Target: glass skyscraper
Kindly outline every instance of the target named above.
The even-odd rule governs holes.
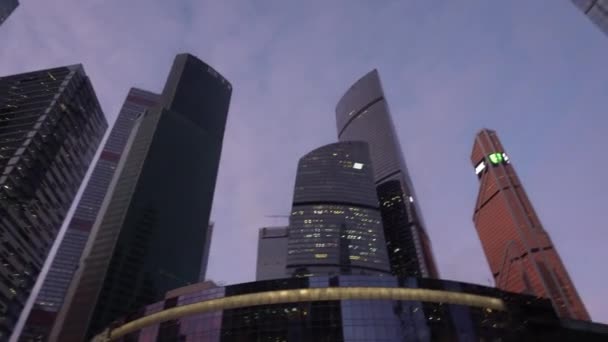
[[[25,330],[22,335],[35,340],[45,340],[52,327],[56,313],[59,311],[73,275],[77,268],[86,243],[102,205],[104,199],[128,140],[137,119],[158,102],[159,95],[132,87],[115,122],[86,187],[68,227],[62,242],[36,301],[35,307],[30,314]]]
[[[287,276],[299,276],[350,274],[389,274],[389,267],[377,198],[373,180],[373,172],[367,143],[350,141],[326,145],[310,152],[300,159],[295,184],[292,211],[290,218],[287,252]]]
[[[476,137],[471,157],[471,161],[480,182],[479,191],[473,219],[497,287],[503,290],[520,293],[526,293],[551,299],[557,313],[562,317],[583,320],[590,320],[588,313],[558,253],[547,232],[543,227],[512,165],[510,160],[495,131],[484,129]]]
[[[608,36],[608,0],[572,0],[575,5],[595,24]]]
[[[17,8],[19,4],[18,0],[0,0],[0,25],[8,18],[13,11]]]
[[[0,77],[0,310],[0,341],[6,340],[12,332],[20,316],[22,323],[29,313],[23,309],[86,173],[107,128],[107,123],[89,79],[81,65],[73,65],[9,76]]]
[[[201,272],[204,249],[226,122],[232,89],[230,84],[212,68],[192,55],[180,54],[175,59],[158,106],[144,114],[138,122],[128,146],[128,154],[119,161],[118,171],[120,175],[111,186],[112,195],[108,196],[104,216],[100,219],[96,237],[89,242],[80,269],[75,276],[51,334],[51,341],[83,341],[117,318],[163,297],[168,290],[198,282]]]
[[[288,236],[288,227],[282,226],[280,227],[264,227],[259,230],[256,275],[256,280],[264,280],[284,278],[285,274],[287,250]]]
[[[407,170],[377,70],[373,70],[354,83],[339,101],[336,108],[337,130],[340,141],[360,140],[369,143],[372,164],[384,229],[384,235],[389,256],[392,274],[400,276],[438,277],[438,272],[433,258],[431,246],[418,205],[414,189]]]

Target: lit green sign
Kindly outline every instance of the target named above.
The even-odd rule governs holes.
[[[489,155],[489,159],[492,164],[498,164],[502,162],[503,161],[503,157],[501,153],[493,153]]]
[[[496,152],[489,155],[488,156],[489,161],[493,164],[496,165],[503,163],[508,162],[509,159],[506,153],[505,153]]]

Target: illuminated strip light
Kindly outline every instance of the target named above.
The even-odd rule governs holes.
[[[363,287],[347,287],[337,288],[321,288],[280,290],[233,296],[208,300],[167,309],[132,321],[110,331],[109,340],[111,341],[154,324],[196,314],[261,305],[318,301],[358,300],[391,300],[414,301],[451,304],[505,311],[506,309],[504,302],[498,298],[472,294],[439,290],[403,288]],[[98,335],[96,339],[103,341],[104,337]]]
[[[476,166],[475,171],[476,175],[479,175],[486,167],[486,165],[484,161],[482,161]]]

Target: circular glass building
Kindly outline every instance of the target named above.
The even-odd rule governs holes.
[[[432,279],[362,276],[335,276],[280,279],[217,287],[208,282],[197,284],[171,291],[163,301],[150,305],[113,324],[94,338],[94,341],[358,341],[523,341],[535,340],[550,341],[578,338],[587,342],[608,337],[607,326],[587,322],[559,320],[549,301],[541,298],[505,292],[492,288],[469,284]]]

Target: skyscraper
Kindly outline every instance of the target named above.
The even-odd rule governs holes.
[[[213,231],[215,225],[214,222],[209,222],[205,237],[203,243],[203,251],[202,255],[201,268],[199,276],[199,281],[205,281],[210,252],[211,243]]]
[[[0,77],[0,287],[0,340],[5,340],[12,331],[20,316],[29,314],[23,309],[49,253],[107,127],[107,123],[90,82],[81,65],[73,65],[9,76]]]
[[[608,36],[608,0],[572,0],[575,5],[595,24]]]
[[[418,206],[414,189],[407,170],[377,70],[373,70],[354,83],[339,101],[336,108],[337,129],[339,141],[360,140],[369,144],[374,173],[374,180],[376,185],[392,273],[401,276],[439,277],[432,253],[431,245]]]
[[[544,229],[528,198],[504,148],[494,131],[483,129],[476,137],[471,157],[472,162],[480,182],[479,192],[473,219],[487,259],[497,287],[508,291],[531,294],[549,298],[560,316],[573,319],[586,320],[590,318],[580,297],[548,234]]]
[[[289,227],[287,265],[287,275],[296,276],[352,274],[389,274],[389,266],[373,179],[373,174],[368,145],[364,142],[356,142],[350,141],[330,144],[313,150],[300,159],[296,177],[292,210]]]
[[[19,4],[18,0],[0,0],[0,25],[8,18],[13,11],[17,8]]]
[[[112,195],[106,198],[104,217],[98,221],[99,225],[96,235],[85,249],[86,255],[72,283],[51,335],[51,341],[82,341],[118,317],[163,297],[168,290],[198,282],[218,168],[231,93],[231,85],[212,68],[192,55],[182,53],[176,57],[158,106],[147,112],[139,121],[128,145],[128,153],[119,163],[119,176],[111,186]]]
[[[259,230],[256,276],[256,280],[264,280],[284,278],[287,276],[285,272],[286,266],[287,247],[288,239],[288,227],[264,227]]]
[[[159,95],[132,87],[116,120],[95,167],[68,227],[65,235],[37,299],[35,307],[30,314],[23,336],[27,336],[39,340],[45,340],[52,326],[56,314],[60,308],[73,275],[77,268],[86,243],[108,189],[135,123],[137,119],[158,102]]]

